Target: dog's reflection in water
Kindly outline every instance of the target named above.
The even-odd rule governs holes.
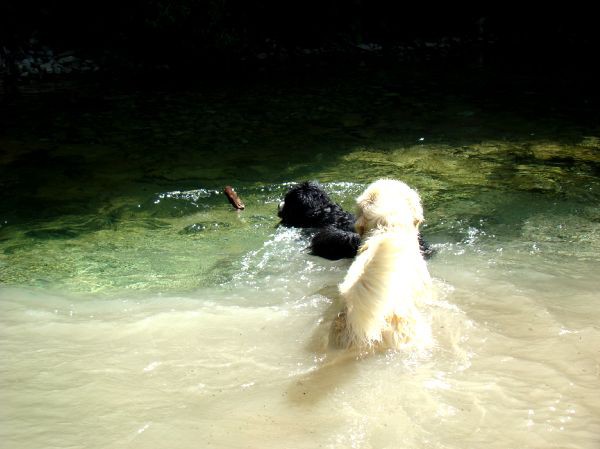
[[[340,313],[342,306],[338,286],[334,285],[321,288],[316,294],[331,299],[330,304],[323,313],[316,328],[310,338],[306,349],[315,356],[316,366],[308,372],[294,378],[286,393],[289,400],[298,404],[313,404],[325,398],[333,391],[353,379],[359,366],[361,360],[373,354],[373,351],[360,351],[356,348],[346,349],[338,347],[331,337],[332,325]]]

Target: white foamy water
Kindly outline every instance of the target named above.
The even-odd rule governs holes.
[[[334,309],[335,285],[340,282],[350,261],[330,262],[305,254],[307,239],[300,231],[278,228],[263,244],[237,260],[236,274],[224,283],[183,295],[123,296],[102,299],[3,287],[0,291],[1,341],[0,393],[1,404],[0,448],[178,448],[201,447],[236,448],[598,448],[600,443],[600,280],[600,261],[565,253],[572,243],[535,249],[533,241],[495,237],[490,230],[465,227],[462,241],[438,242],[438,253],[429,263],[438,295],[424,308],[435,339],[433,346],[420,351],[392,352],[359,357],[326,348],[326,333]],[[546,243],[552,241],[547,220]]]

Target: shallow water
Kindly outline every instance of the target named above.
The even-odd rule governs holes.
[[[357,78],[325,85],[287,86],[153,92],[73,91],[26,94],[6,117],[0,165],[3,191],[0,249],[0,448],[202,447],[457,448],[597,448],[600,443],[600,161],[600,133],[583,110],[579,117],[560,109],[541,114],[532,104],[549,100],[540,94],[511,107],[500,89],[485,105],[462,92],[392,83],[389,78]],[[424,309],[435,340],[430,347],[358,357],[325,348],[336,289],[351,261],[330,262],[307,254],[308,233],[277,227],[276,205],[294,180],[318,179],[346,209],[368,182],[380,177],[399,177],[420,190],[426,208],[425,236],[438,250],[429,263],[436,294]],[[225,184],[233,184],[247,208],[235,213],[221,192]]]

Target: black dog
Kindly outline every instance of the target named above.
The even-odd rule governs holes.
[[[338,205],[332,202],[327,194],[317,182],[306,181],[291,188],[279,206],[278,215],[281,219],[281,224],[289,227],[320,228],[312,238],[310,247],[312,254],[332,260],[355,257],[360,243],[360,236],[354,230],[355,219],[354,215],[345,211]],[[425,257],[429,257],[433,251],[429,245],[419,236],[419,244]]]

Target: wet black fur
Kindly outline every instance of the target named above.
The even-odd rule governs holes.
[[[344,258],[352,258],[356,255],[360,242],[360,236],[354,231],[355,216],[345,211],[338,205],[332,202],[328,195],[317,182],[307,181],[290,188],[279,208],[278,215],[281,219],[281,224],[289,227],[320,228],[312,238],[310,248],[312,254],[332,260]],[[419,241],[421,249],[425,257],[429,257],[434,250],[419,236]]]
[[[306,181],[291,188],[287,193],[282,204],[279,209],[278,215],[281,219],[281,224],[291,227],[312,228],[321,228],[330,225],[350,232],[354,232],[354,225],[355,219],[353,215],[342,210],[340,206],[332,202],[328,195],[317,182]]]
[[[345,258],[351,258],[355,257],[361,242],[361,239],[358,233],[337,228],[332,224],[318,231],[313,237],[310,245],[311,253],[331,260]]]

